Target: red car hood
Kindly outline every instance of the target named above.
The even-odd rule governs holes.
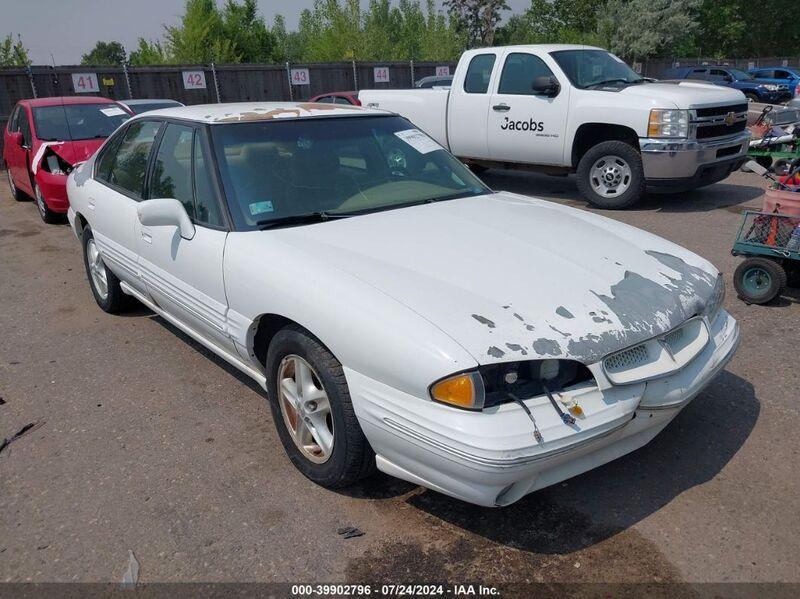
[[[42,144],[50,143],[52,150],[73,166],[78,163],[86,160],[102,145],[105,139],[88,139],[83,140],[56,142],[39,142],[34,150],[34,156]]]

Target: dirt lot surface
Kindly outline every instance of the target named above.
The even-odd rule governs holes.
[[[726,306],[743,326],[743,343],[727,369],[651,445],[601,468],[533,494],[507,509],[476,508],[382,475],[344,494],[316,487],[294,469],[283,454],[263,393],[256,385],[146,309],[124,316],[107,316],[94,304],[85,275],[79,244],[66,225],[43,225],[32,202],[15,203],[3,184],[0,197],[0,438],[8,437],[30,422],[42,423],[0,453],[0,581],[121,581],[132,549],[141,565],[140,581],[362,581],[366,580],[605,581],[800,581],[800,456],[799,409],[800,292],[791,290],[769,307],[746,306],[732,293],[731,276],[739,260],[729,254],[743,206],[758,206],[763,181],[740,172],[720,184],[677,196],[652,196],[637,210],[605,214],[665,237],[710,259],[724,271],[729,286]],[[490,171],[483,177],[492,187],[545,197],[583,209],[573,179]],[[336,534],[340,526],[358,526],[366,535],[346,540]]]

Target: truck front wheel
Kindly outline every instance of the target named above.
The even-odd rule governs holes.
[[[578,189],[587,201],[594,206],[605,209],[623,209],[632,206],[643,197],[645,190],[645,181],[641,157],[635,148],[623,141],[605,141],[589,149],[580,160],[577,171],[577,181]]]

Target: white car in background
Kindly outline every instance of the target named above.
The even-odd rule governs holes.
[[[377,469],[460,499],[487,506],[508,505],[530,492],[598,466],[648,443],[724,367],[738,345],[739,326],[723,308],[724,286],[718,271],[707,261],[663,239],[597,215],[529,197],[491,191],[462,164],[404,118],[376,110],[320,104],[245,104],[188,107],[156,111],[131,119],[69,177],[70,222],[83,245],[88,278],[97,304],[107,312],[121,311],[133,297],[260,383],[268,393],[275,424],[289,459],[310,479],[329,488],[349,485]]]

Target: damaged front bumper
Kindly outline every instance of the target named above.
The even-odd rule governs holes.
[[[665,377],[628,385],[611,385],[596,371],[597,384],[562,392],[581,405],[585,415],[572,426],[565,425],[543,397],[524,401],[535,418],[544,440],[536,442],[532,424],[520,406],[512,403],[477,412],[463,411],[408,395],[352,370],[345,371],[354,407],[363,431],[374,449],[378,468],[389,474],[466,501],[485,506],[501,506],[510,504],[527,494],[599,466],[643,446],[659,433],[726,365],[739,343],[739,326],[727,312],[722,310],[710,330],[710,338],[704,349],[681,370]]]

